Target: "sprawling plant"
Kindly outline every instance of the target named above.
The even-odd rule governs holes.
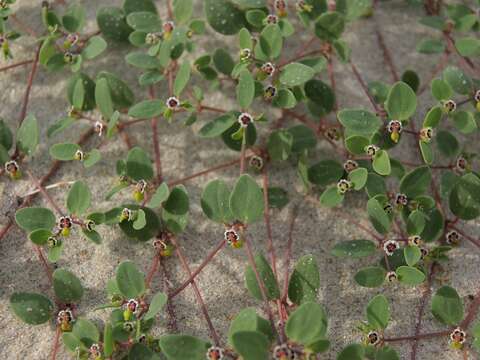
[[[37,190],[13,205],[15,213],[0,230],[0,239],[15,225],[26,232],[54,290],[50,296],[34,292],[14,292],[9,299],[12,312],[21,320],[32,325],[54,323],[56,334],[51,357],[55,360],[60,340],[76,359],[262,360],[267,359],[316,359],[339,339],[328,335],[327,311],[318,301],[320,277],[315,254],[304,255],[290,268],[296,211],[294,204],[285,256],[280,269],[271,229],[273,208],[284,208],[289,202],[288,193],[296,190],[269,186],[269,167],[282,163],[283,171],[295,170],[303,185],[303,201],[328,208],[366,233],[366,239],[342,239],[330,251],[339,258],[370,258],[371,265],[359,268],[353,278],[360,287],[381,288],[395,282],[408,287],[425,287],[412,335],[393,335],[388,328],[391,319],[390,300],[382,293],[365,302],[365,321],[358,324],[358,343],[346,345],[336,356],[338,360],[399,360],[396,343],[411,342],[411,359],[417,358],[418,341],[441,337],[466,358],[480,352],[480,323],[474,324],[480,304],[479,289],[467,309],[456,290],[445,283],[432,294],[432,284],[448,264],[449,250],[467,240],[480,249],[480,240],[463,232],[463,224],[480,216],[480,179],[476,171],[475,156],[468,135],[475,134],[480,116],[479,41],[479,11],[462,4],[444,5],[441,1],[425,0],[421,23],[438,31],[438,37],[420,40],[416,51],[426,54],[440,54],[439,64],[422,84],[417,74],[409,69],[400,76],[380,31],[376,34],[394,83],[378,81],[366,83],[350,55],[349,45],[341,38],[349,22],[374,15],[377,2],[309,0],[205,0],[195,5],[193,0],[164,0],[165,14],[159,15],[154,0],[124,0],[120,7],[101,7],[96,14],[98,32],[83,33],[87,13],[80,4],[44,1],[39,10],[44,27],[34,31],[11,11],[15,0],[0,0],[0,42],[7,61],[16,55],[12,42],[25,32],[37,38],[35,58],[5,66],[1,71],[22,66],[31,67],[18,125],[0,120],[0,155],[2,182],[29,178]],[[68,269],[55,266],[64,251],[76,252],[69,236],[101,244],[104,227],[118,227],[125,236],[151,247],[151,265],[142,270],[130,260],[120,263],[113,278],[105,285],[105,303],[96,308],[112,311],[102,325],[86,318],[78,304],[84,294],[83,281]],[[244,275],[247,290],[263,307],[239,309],[226,335],[217,333],[195,278],[226,247],[244,254],[248,262]],[[240,153],[237,159],[168,183],[163,180],[158,124],[183,123],[186,131],[198,120],[203,124],[196,135],[202,139],[222,138],[227,150]],[[40,130],[34,109],[27,110],[37,71],[60,72],[69,78],[65,92],[71,107],[46,132],[46,137],[63,139],[50,147],[51,168],[39,177],[28,167],[40,141]],[[240,175],[233,185],[219,178],[204,185],[200,205],[205,215],[224,235],[196,269],[191,269],[180,245],[189,220],[188,180],[233,166],[239,166]],[[103,145],[120,138],[129,150],[115,165],[118,182],[103,194],[93,194],[85,180],[47,184],[64,162],[77,162],[85,174],[102,159]],[[192,287],[207,324],[209,339],[202,339],[178,332],[174,301],[188,287]],[[147,93],[135,95],[120,73],[84,71],[84,64],[101,57],[112,43],[130,48],[125,60]],[[339,62],[349,66],[358,84],[358,89],[369,101],[372,109],[339,107],[333,66]],[[188,277],[179,287],[152,288],[152,278],[159,268],[178,260]],[[138,123],[150,122],[153,150],[132,144],[127,132]],[[341,206],[358,192],[362,194],[371,227],[344,211]],[[233,54],[222,47],[214,49],[199,48],[196,43],[214,30],[238,46]],[[263,221],[267,232],[266,255],[253,252],[251,224]],[[210,105],[208,95],[217,91],[234,94],[235,106],[223,109]],[[422,320],[429,300],[432,314],[444,327],[436,333],[422,333]],[[88,130],[76,141],[66,142],[61,133],[71,127],[80,128],[87,124]],[[159,336],[154,331],[159,312],[166,312],[168,334]],[[69,185],[64,206],[55,201],[48,191]],[[430,89],[432,99],[419,110],[417,96]],[[91,201],[103,197],[112,205],[106,209],[95,209]],[[37,193],[43,196],[49,207],[31,206]],[[94,135],[103,139],[96,147],[89,146],[87,140]],[[119,192],[131,192],[131,201],[117,200]],[[292,56],[286,49],[287,44],[298,47]],[[319,152],[319,141],[332,150]],[[288,127],[286,118],[299,123]],[[324,72],[330,81],[319,80]],[[299,34],[309,34],[303,43]]]

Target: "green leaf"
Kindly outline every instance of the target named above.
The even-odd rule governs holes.
[[[45,323],[51,318],[54,308],[52,302],[46,297],[40,294],[34,293],[21,292],[19,293],[13,293],[10,298],[10,306],[15,315],[24,322],[31,325],[37,325]]]
[[[365,352],[364,347],[358,344],[351,344],[347,346],[337,355],[337,360],[363,360],[365,355]]]
[[[472,91],[473,85],[472,80],[460,69],[454,66],[448,66],[443,72],[443,80],[445,80],[456,93],[464,95],[468,95]]]
[[[214,30],[224,35],[233,35],[239,32],[244,27],[245,23],[244,13],[237,7],[228,0],[204,0],[204,9],[207,21]]]
[[[130,261],[124,261],[117,267],[116,274],[116,280],[119,290],[124,297],[128,299],[137,297],[145,292],[145,283],[144,274],[140,272],[134,263]]]
[[[335,183],[342,178],[344,172],[344,168],[341,164],[334,160],[323,160],[311,166],[308,170],[308,180],[312,183],[318,185],[325,186],[330,184]]]
[[[135,118],[154,118],[164,113],[165,107],[163,101],[156,99],[151,100],[146,100],[136,104],[129,109],[128,115]]]
[[[415,93],[406,83],[402,82],[396,82],[390,89],[387,99],[385,103],[385,107],[391,119],[400,120],[405,120],[413,116],[416,110],[417,105],[417,101]]]
[[[137,215],[132,225],[134,230],[139,230],[143,229],[146,225],[146,217],[145,213],[142,209],[138,209],[140,210],[137,210]]]
[[[176,215],[184,215],[188,212],[189,208],[189,201],[188,194],[186,189],[183,185],[179,185],[172,188],[168,197],[164,205],[164,209],[170,213]]]
[[[164,182],[156,189],[156,190],[154,194],[146,205],[150,208],[156,208],[160,207],[163,202],[168,199],[170,191],[169,192],[168,184]]]
[[[264,334],[268,339],[273,339],[272,329],[269,321],[259,316],[256,312],[255,308],[250,307],[241,310],[233,320],[230,325],[228,333],[228,340],[229,344],[233,344],[233,335],[238,332],[245,331],[257,331]]]
[[[216,137],[221,135],[235,124],[236,120],[232,113],[228,113],[220,116],[209,122],[200,129],[199,134],[200,137],[209,138]]]
[[[53,235],[51,231],[46,229],[38,229],[33,231],[29,234],[29,238],[34,244],[39,245],[45,245],[47,242],[49,237]]]
[[[253,47],[252,35],[250,33],[247,28],[242,28],[239,32],[238,37],[239,35],[239,44],[241,49],[252,49]]]
[[[453,95],[453,91],[449,84],[445,81],[442,79],[434,79],[431,83],[431,90],[433,97],[439,101],[451,99]]]
[[[20,151],[27,155],[31,155],[35,150],[38,144],[39,140],[39,129],[37,120],[34,115],[30,114],[25,117],[16,134],[17,144]]]
[[[306,103],[311,113],[316,116],[322,117],[329,113],[333,111],[336,102],[336,98],[335,94],[330,86],[324,82],[320,80],[316,79],[312,79],[307,81],[304,86],[305,95],[310,101]]]
[[[389,217],[377,199],[371,198],[367,203],[367,210],[368,216],[372,224],[377,231],[382,234],[386,234],[390,231],[391,222]]]
[[[450,132],[445,130],[440,130],[437,134],[435,138],[437,147],[439,151],[443,156],[451,158],[457,156],[460,150],[460,145],[456,137]]]
[[[452,326],[456,326],[463,320],[464,314],[464,309],[463,302],[455,289],[449,286],[443,286],[437,290],[432,299],[431,308],[432,313],[435,317],[439,321],[446,325]]]
[[[397,275],[400,282],[407,285],[411,285],[414,286],[420,284],[425,281],[426,277],[424,273],[417,269],[417,268],[409,266],[401,266],[396,269],[396,271]]]
[[[4,120],[0,118],[0,145],[1,145],[8,151],[12,147],[13,143],[13,137],[12,133],[10,129],[7,125]]]
[[[160,68],[161,64],[159,60],[155,57],[151,56],[146,53],[142,52],[132,52],[126,55],[125,59],[128,64],[143,70],[152,70]]]
[[[101,160],[101,154],[99,150],[97,149],[92,149],[91,151],[86,154],[85,155],[85,159],[83,162],[84,167],[87,168],[88,168],[94,165],[99,161]]]
[[[108,357],[112,355],[114,350],[114,346],[113,333],[112,325],[110,323],[106,323],[104,328],[103,341],[103,350],[104,356]]]
[[[255,331],[240,331],[234,333],[232,337],[232,344],[236,352],[245,360],[269,360],[269,349],[270,342],[266,336],[262,333]]]
[[[372,166],[375,171],[379,174],[385,176],[390,175],[391,171],[391,166],[390,159],[388,153],[384,150],[379,150],[375,155],[373,159]]]
[[[469,134],[476,130],[477,128],[477,124],[473,115],[471,112],[463,111],[456,111],[453,115],[453,123],[456,128],[462,133],[465,134]]]
[[[343,258],[343,257],[360,258],[372,255],[376,252],[377,248],[376,244],[369,240],[360,239],[362,240],[353,240],[345,241],[337,243],[331,251],[332,255]]]
[[[222,180],[213,180],[206,185],[201,197],[201,206],[206,216],[213,221],[223,224],[227,223],[231,223],[234,218],[230,208],[229,199],[230,195],[230,191],[226,183]]]
[[[126,163],[126,175],[132,179],[137,181],[140,180],[149,180],[153,178],[153,170],[151,160],[147,154],[142,148],[138,147],[133,147],[128,153]]]
[[[292,153],[297,153],[295,154],[303,153],[304,151],[315,147],[317,141],[316,136],[312,129],[306,126],[302,125],[298,125],[288,128],[288,131],[293,137],[292,149]]]
[[[134,95],[128,84],[123,81],[117,77],[113,74],[105,71],[100,71],[97,76],[97,87],[99,79],[106,79],[110,92],[111,99],[115,108],[120,110],[126,108],[130,107],[134,102]],[[109,119],[111,117],[106,117]]]
[[[286,109],[290,109],[296,106],[297,102],[296,98],[292,91],[288,89],[279,89],[272,101],[272,105],[276,107],[278,107]]]
[[[367,181],[368,176],[368,172],[367,169],[363,168],[357,168],[349,173],[348,175],[348,179],[353,183],[354,189],[358,191],[364,187]]]
[[[131,13],[127,16],[126,20],[129,26],[130,26],[137,31],[141,31],[147,33],[157,33],[162,31],[162,24],[161,20],[157,14],[152,12],[146,11],[136,11]]]
[[[375,360],[400,360],[400,358],[396,350],[388,346],[383,346],[378,350],[375,356]]]
[[[312,255],[306,255],[298,260],[292,273],[291,276],[288,287],[288,298],[294,303],[298,305],[310,301],[315,301],[317,296],[320,284],[320,278],[318,266],[315,259]]]
[[[252,103],[255,93],[255,85],[253,77],[248,70],[245,70],[240,73],[239,80],[238,84],[236,88],[237,101],[241,109],[248,109]]]
[[[179,97],[184,89],[188,83],[190,79],[191,71],[191,67],[189,62],[185,61],[180,67],[177,72],[175,79],[174,86],[174,95],[178,97]]]
[[[209,346],[207,342],[192,336],[184,335],[164,335],[159,340],[159,345],[163,353],[168,360],[204,360],[206,352]]]
[[[99,331],[94,323],[84,318],[78,318],[75,322],[71,333],[75,337],[88,348],[93,344],[98,342],[100,337]]]
[[[92,110],[95,106],[95,82],[89,77],[83,73],[79,73],[72,75],[69,80],[67,86],[67,97],[71,105],[73,105],[73,97],[75,88],[79,80],[83,83],[84,93],[85,93],[82,110],[87,111]],[[52,136],[54,134],[50,134],[50,130],[49,129],[49,136]]]
[[[348,130],[350,134],[369,136],[375,132],[379,129],[382,123],[380,119],[372,113],[361,109],[346,109],[338,112],[338,119],[343,126]]]
[[[416,49],[419,53],[428,54],[433,54],[440,53],[444,52],[445,48],[445,46],[442,40],[436,39],[423,39],[417,44]]]
[[[420,140],[419,142],[419,146],[424,162],[429,165],[433,163],[433,153],[432,146],[431,144]]]
[[[430,185],[431,181],[431,172],[428,166],[423,166],[415,169],[406,174],[402,179],[400,183],[400,191],[405,194],[406,194],[408,198],[414,198],[425,193]]]
[[[280,73],[279,79],[281,83],[289,87],[299,86],[311,79],[315,75],[315,71],[310,67],[303,64],[293,62],[295,63],[290,63],[283,67]]]
[[[275,161],[287,160],[291,152],[293,141],[293,137],[291,133],[285,130],[277,130],[272,132],[268,138],[267,143],[267,148],[271,159]]]
[[[366,314],[368,322],[374,329],[378,330],[382,330],[386,328],[390,319],[390,310],[388,301],[385,296],[381,295],[376,295],[368,304],[366,310]]]
[[[120,42],[124,42],[128,41],[128,37],[132,30],[128,25],[125,20],[125,14],[122,9],[115,7],[103,7],[98,10],[96,15],[97,21],[99,28],[104,36],[108,39]]]
[[[56,224],[56,220],[55,216],[52,211],[46,208],[38,207],[27,207],[21,209],[16,212],[15,216],[15,220],[18,226],[29,233],[35,230],[40,229],[44,229],[48,230],[53,228]]]
[[[373,288],[378,287],[382,285],[385,279],[386,273],[385,268],[376,266],[367,267],[363,268],[356,273],[354,277],[355,281],[361,286],[369,288]]]
[[[146,11],[151,12],[156,14],[157,10],[155,5],[154,0],[124,0],[123,5],[123,9],[127,15],[133,12],[144,11]]]
[[[232,72],[235,65],[235,63],[231,56],[229,52],[222,48],[217,48],[219,49],[216,49],[213,55],[213,61],[216,69],[220,72],[228,76],[230,76]]]
[[[102,238],[100,234],[95,230],[89,230],[85,228],[82,228],[82,232],[85,236],[88,239],[94,243],[98,245],[102,243]]]
[[[365,153],[365,147],[369,145],[370,143],[369,139],[363,136],[355,135],[351,135],[353,136],[346,137],[345,140],[345,146],[347,150],[351,153],[355,155],[364,155]]]
[[[82,181],[76,181],[72,186],[68,194],[67,200],[66,204],[68,209],[71,214],[80,215],[86,212],[86,210],[90,207],[91,201],[91,193],[87,185]]]
[[[82,110],[84,101],[85,96],[85,92],[83,82],[80,78],[76,83],[74,89],[72,101],[73,103],[73,107],[78,110]]]
[[[413,210],[409,215],[407,220],[406,223],[407,227],[407,231],[409,235],[417,235],[421,234],[425,226],[426,221],[426,217],[424,213],[422,211],[418,210]]]
[[[345,27],[345,21],[343,15],[337,12],[333,11],[324,13],[319,17],[315,23],[315,35],[321,39],[330,42],[339,38],[343,32]]]
[[[477,56],[480,55],[480,40],[476,38],[472,37],[465,37],[463,38],[457,39],[455,42],[455,46],[460,54],[461,55],[465,57],[473,56]]]
[[[50,155],[55,159],[59,160],[64,161],[74,160],[76,152],[81,149],[79,145],[72,143],[59,143],[52,145],[49,150]]]
[[[426,115],[423,123],[423,127],[430,127],[434,128],[438,126],[442,118],[443,114],[442,108],[439,106],[435,106],[430,109]]]
[[[173,4],[173,12],[176,23],[181,24],[183,24],[187,22],[191,17],[193,13],[193,0],[175,0]]]
[[[160,293],[155,294],[150,303],[148,310],[143,319],[146,321],[155,317],[163,308],[167,302],[168,298],[164,293],[158,292]]]
[[[321,195],[319,199],[320,204],[328,208],[337,206],[338,205],[343,201],[344,197],[344,195],[339,193],[336,184],[332,186],[328,187]]]
[[[262,30],[258,44],[258,47],[255,48],[255,52],[257,56],[260,55],[258,50],[261,49],[262,55],[265,55],[266,59],[274,59],[278,58],[281,54],[283,45],[283,37],[280,28],[277,24],[269,24]],[[264,58],[264,56],[260,56],[258,57]]]
[[[102,53],[104,52],[107,47],[108,46],[106,41],[100,36],[92,36],[94,37],[90,38],[82,52],[82,56],[86,59],[89,60],[94,58],[98,56]]]
[[[233,216],[238,220],[246,224],[250,224],[257,221],[262,218],[264,211],[264,205],[263,192],[252,177],[248,175],[242,175],[237,181],[231,194],[229,202]]]
[[[422,254],[420,248],[417,246],[406,246],[404,249],[404,254],[405,260],[408,265],[409,266],[413,266],[420,261]]]
[[[86,14],[85,8],[79,4],[71,4],[68,8],[65,14],[62,18],[62,22],[64,27],[68,32],[73,33],[80,31],[83,26],[85,22]]]
[[[135,343],[131,348],[128,355],[128,360],[160,360],[160,357],[155,352],[145,345],[141,343]]]
[[[292,312],[289,316],[285,326],[285,332],[289,340],[291,340],[306,346],[315,342],[325,337],[328,325],[328,319],[325,311],[321,305],[313,302],[307,302],[299,306],[294,312]]]
[[[113,115],[114,109],[113,101],[110,92],[110,88],[107,79],[102,78],[97,80],[95,90],[95,100],[103,116],[108,119]]]
[[[132,221],[122,221],[119,225],[122,231],[130,238],[132,238],[138,241],[146,241],[157,235],[160,228],[160,222],[157,214],[150,209],[146,207],[141,207],[137,205],[129,205],[124,206],[135,211],[141,209],[145,214],[146,221],[146,225],[141,229],[134,229]],[[121,208],[116,208],[117,212],[114,218],[113,223],[118,223],[118,218]]]
[[[79,302],[83,295],[84,290],[80,281],[73,273],[65,269],[56,269],[53,273],[53,286],[56,297],[62,301],[66,303],[75,303]]]
[[[260,254],[255,256],[255,263],[259,276],[262,281],[266,291],[266,295],[268,300],[278,299],[280,295],[279,287],[272,270],[268,262],[263,255]],[[254,297],[259,300],[263,300],[263,296],[254,271],[250,265],[246,267],[245,276],[245,283],[247,288],[252,295]]]

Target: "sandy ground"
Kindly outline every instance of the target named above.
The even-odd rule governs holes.
[[[292,162],[271,167],[271,184],[287,188],[292,202],[285,209],[272,212],[273,235],[277,250],[283,254],[287,240],[289,220],[294,203],[300,206],[294,233],[294,258],[311,253],[318,259],[321,276],[320,301],[329,312],[331,348],[321,359],[334,359],[336,354],[346,344],[361,340],[355,326],[364,316],[364,309],[369,299],[383,292],[391,302],[393,320],[387,331],[390,336],[412,335],[421,293],[420,289],[395,285],[377,289],[365,289],[354,284],[353,275],[359,267],[372,263],[373,259],[361,261],[339,260],[330,255],[333,245],[339,241],[356,238],[365,238],[365,234],[325,209],[316,208],[302,200],[300,184]],[[8,310],[8,298],[13,291],[36,291],[52,294],[32,246],[23,231],[14,228],[1,243],[0,292],[0,354],[3,359],[48,359],[54,334],[52,324],[32,327],[20,323]],[[414,50],[416,43],[431,31],[416,22],[424,11],[408,7],[404,1],[383,2],[374,18],[360,20],[350,26],[345,37],[352,48],[352,58],[366,80],[391,80],[378,45],[374,29],[376,25],[381,28],[399,70],[415,69],[423,79],[428,78],[438,57],[417,54]],[[81,278],[86,289],[80,308],[81,314],[95,321],[101,321],[108,314],[103,311],[92,312],[95,306],[105,301],[104,286],[120,262],[127,259],[133,260],[146,271],[152,255],[151,246],[129,242],[117,229],[102,226],[103,244],[96,246],[75,234],[68,241],[67,250],[58,265],[69,268]],[[242,308],[248,305],[259,306],[248,294],[243,285],[243,273],[247,260],[244,252],[228,249],[214,260],[197,279],[215,327],[222,336],[226,334],[230,319]],[[159,127],[161,156],[166,180],[174,180],[236,157],[236,153],[226,149],[219,140],[203,140],[195,135],[201,125],[211,117],[205,116],[190,129],[174,122],[170,124],[162,122]],[[37,116],[42,128],[42,140],[37,152],[28,165],[39,177],[46,172],[50,162],[48,148],[53,142],[74,141],[88,125],[80,123],[63,135],[47,140],[45,134],[47,127],[65,114],[68,105],[65,96],[65,84],[69,72],[49,74],[41,68],[34,83],[29,110]],[[201,191],[208,181],[219,177],[232,183],[238,174],[238,169],[230,169],[190,181],[186,185],[191,197],[191,219],[186,231],[179,239],[191,267],[195,268],[222,236],[222,229],[206,220],[199,205]],[[105,210],[118,203],[103,201],[103,195],[115,180],[114,161],[125,156],[126,148],[119,139],[102,148],[102,162],[87,171],[76,164],[68,164],[50,182],[67,181],[83,178],[98,196],[94,198],[94,209]],[[478,291],[480,252],[467,242],[454,249],[446,271],[447,282],[456,288],[468,304],[467,296]],[[28,72],[25,68],[0,74],[0,115],[10,124],[16,124]],[[174,300],[181,332],[208,338],[206,325],[190,288]],[[137,100],[146,99],[147,93],[135,84],[139,72],[126,66],[123,59],[128,50],[112,46],[108,55],[85,67],[85,71],[94,77],[97,71],[110,69],[133,84]],[[335,63],[340,107],[370,107],[348,67]],[[446,337],[420,343],[418,359],[461,359],[461,354],[449,350]],[[14,195],[21,195],[32,188],[26,179],[14,184],[4,178],[0,182],[2,223],[6,222],[5,213]],[[39,10],[40,0],[17,0],[18,17],[36,29],[40,29]],[[350,198],[345,209],[366,223],[365,196],[356,195]],[[199,43],[199,49],[212,52],[217,46],[234,48],[236,40],[212,36]],[[131,134],[135,143],[151,150],[150,128],[145,124],[133,128]],[[15,42],[13,49],[17,60],[31,58],[34,46],[32,37]],[[228,109],[232,105],[232,89],[210,95],[208,104]],[[95,30],[94,14],[99,4],[119,4],[120,0],[84,1],[89,14],[88,31]],[[251,226],[254,246],[259,250],[265,250],[266,233],[263,224]],[[167,265],[175,287],[187,277],[177,261],[172,260]],[[421,98],[416,121],[420,122],[432,100],[427,91]],[[423,328],[425,332],[442,329],[427,310]],[[312,162],[329,156],[329,149],[320,144],[311,158]],[[409,358],[410,345],[395,345],[403,360]],[[57,189],[50,193],[61,205],[67,190]],[[166,316],[162,316],[155,331],[160,334],[166,331]],[[473,235],[478,228],[476,222],[471,222],[464,228]],[[62,348],[57,359],[70,359]],[[396,155],[409,158],[404,147]],[[153,287],[160,287],[160,277],[155,276]],[[48,206],[42,199],[38,198],[34,204]],[[479,136],[475,135],[468,139],[474,145]],[[95,138],[88,146],[95,146],[99,140]],[[290,42],[291,50],[296,46]],[[470,359],[478,358],[471,354]],[[2,60],[0,66],[7,64]]]

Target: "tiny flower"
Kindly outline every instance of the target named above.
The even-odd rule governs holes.
[[[248,113],[241,113],[238,118],[238,121],[241,127],[245,128],[249,126],[248,125],[254,121],[252,116]]]
[[[396,120],[392,120],[388,123],[387,128],[388,132],[392,135],[390,135],[392,142],[393,140],[396,144],[399,140],[399,135],[402,131],[402,124],[400,121]]]
[[[274,14],[269,14],[266,19],[267,24],[277,24],[278,22],[278,16],[277,16]]]
[[[282,0],[275,0],[275,1],[274,5],[276,10],[279,17],[284,17],[287,15],[286,8],[286,1]]]
[[[80,117],[80,112],[72,106],[68,109],[67,114],[67,116],[75,119]]]
[[[133,322],[130,322],[128,321],[123,323],[123,329],[128,332],[133,332],[135,328],[135,326]]]
[[[170,21],[168,21],[164,23],[162,27],[164,32],[167,34],[169,34],[173,31],[175,27],[174,22]]]
[[[390,272],[387,272],[386,276],[386,280],[390,282],[393,282],[397,280],[397,276],[396,272],[392,271],[388,271]]]
[[[138,311],[139,302],[134,299],[129,299],[126,304],[126,308],[133,313],[136,313],[137,309]]]
[[[461,328],[457,327],[457,328],[453,330],[454,331],[450,334],[450,338],[453,343],[462,344],[466,341],[466,333]]]
[[[401,193],[399,193],[395,195],[395,204],[398,206],[406,206],[408,203],[408,199],[406,195]]]
[[[390,203],[386,203],[388,204],[385,204],[383,208],[386,213],[389,214],[393,212],[393,207]]]
[[[9,160],[11,161],[7,161],[4,166],[5,171],[7,172],[12,179],[18,179],[21,175],[20,169],[18,163],[14,160]]]
[[[170,240],[171,234],[167,232],[162,232],[159,237],[158,237],[154,240],[152,244],[155,250],[163,257],[170,257],[173,253],[174,247],[170,244]]]
[[[96,123],[95,121],[94,127],[94,131],[101,137],[103,133],[104,127],[103,123],[99,121],[97,121]]]
[[[325,136],[329,139],[333,141],[336,141],[340,139],[340,134],[337,128],[335,127],[329,127],[325,132]]]
[[[392,256],[396,249],[397,250],[399,247],[399,245],[397,241],[393,240],[389,240],[384,243],[383,248],[387,256]]]
[[[90,355],[94,357],[95,358],[101,356],[101,349],[99,344],[94,343],[94,344],[91,345],[89,349]]]
[[[340,179],[337,184],[337,190],[339,194],[344,194],[352,187],[352,183],[349,181],[345,179]]]
[[[306,4],[305,0],[297,0],[296,5],[296,6],[299,11],[307,12],[311,12],[313,9],[312,5],[310,5]]]
[[[88,219],[85,224],[86,229],[89,231],[93,231],[95,227],[95,222],[93,221],[94,220]]]
[[[57,315],[57,323],[60,327],[63,332],[67,332],[72,330],[72,324],[74,320],[73,314],[71,310],[70,309],[66,309],[64,310],[60,310]]]
[[[467,161],[464,157],[460,156],[459,156],[456,161],[456,170],[460,172],[464,172],[466,170],[467,166]]]
[[[242,62],[247,61],[251,58],[251,50],[249,48],[245,48],[240,51],[240,59]]]
[[[158,43],[161,39],[161,38],[160,34],[156,33],[147,33],[145,37],[145,43],[148,45],[153,45]]]
[[[123,220],[131,221],[133,218],[133,213],[130,209],[126,208],[124,208],[121,213],[120,218],[120,222],[125,221]]]
[[[448,113],[450,113],[456,110],[457,105],[455,101],[451,100],[448,100],[443,103],[444,110]]]
[[[474,99],[476,102],[480,102],[480,90],[478,90],[475,92]]]
[[[167,99],[166,104],[169,109],[174,110],[178,108],[180,104],[180,101],[175,97],[171,97]]]
[[[288,344],[284,343],[276,346],[275,347],[273,351],[273,358],[276,360],[288,360],[293,358],[294,354],[290,348],[289,348]]]
[[[380,149],[378,146],[372,144],[365,147],[365,151],[369,157],[374,157]]]
[[[61,244],[61,240],[53,236],[52,236],[48,238],[47,242],[47,246],[51,248],[53,248],[60,245]]]
[[[74,159],[79,161],[83,161],[85,157],[84,153],[80,150],[77,150],[74,156]]]
[[[146,181],[142,179],[143,180],[139,180],[135,185],[133,196],[134,198],[137,202],[141,202],[144,198],[144,194],[147,186],[147,182]]]
[[[64,62],[68,64],[69,64],[73,63],[75,55],[72,53],[68,51],[64,53]]]
[[[428,249],[427,249],[423,247],[420,248],[421,254],[421,258],[422,260],[427,256],[429,252]]]
[[[72,226],[72,219],[68,216],[63,216],[59,218],[58,225],[60,229],[69,228]]]
[[[262,72],[269,76],[273,75],[273,74],[275,71],[275,65],[270,62],[266,62],[268,63],[264,63],[261,67]]]
[[[264,162],[263,164],[263,159],[259,156],[258,156],[255,155],[250,158],[249,165],[253,168],[257,170],[261,170],[263,168]]]
[[[453,230],[446,234],[446,243],[450,245],[458,245],[460,241],[460,235],[457,231]]]
[[[208,360],[220,360],[224,359],[224,351],[222,348],[215,346],[211,346],[207,351],[206,356]]]
[[[413,235],[408,238],[408,244],[411,246],[419,246],[422,242],[421,237],[417,235]]]
[[[382,338],[380,334],[378,332],[374,331],[370,331],[367,335],[367,343],[373,346],[376,346],[380,344],[382,340]]]
[[[427,128],[422,128],[420,131],[420,140],[424,142],[429,143],[431,140],[433,136],[433,129],[430,127],[425,127]]]
[[[359,165],[358,164],[356,161],[348,159],[343,165],[345,171],[350,172],[358,168]]]
[[[242,247],[243,243],[240,238],[238,234],[235,229],[231,228],[224,232],[224,238],[231,247],[238,248]]]
[[[145,344],[147,342],[147,338],[145,334],[141,334],[138,339],[138,342],[141,343]]]
[[[276,87],[271,85],[269,85],[265,87],[264,92],[264,98],[265,100],[269,100],[276,96],[277,91]]]
[[[73,34],[68,34],[66,37],[66,42],[71,46],[75,45],[78,41],[79,40],[79,36],[76,34],[71,33]]]

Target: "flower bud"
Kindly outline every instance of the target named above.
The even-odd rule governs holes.
[[[123,329],[127,332],[133,332],[135,328],[135,326],[133,322],[128,321],[123,323]]]
[[[80,150],[77,150],[74,156],[74,159],[82,162],[85,158],[85,157],[84,153]]]
[[[325,136],[329,139],[333,141],[337,141],[340,139],[340,135],[341,135],[339,131],[336,127],[331,127],[325,130]]]
[[[276,95],[277,91],[277,89],[275,86],[269,85],[264,88],[264,99],[268,101],[272,99]]]
[[[282,0],[275,0],[274,5],[275,8],[278,16],[280,17],[284,17],[287,16],[286,5],[286,1]]]
[[[305,0],[297,0],[296,5],[297,10],[301,12],[308,12],[308,13],[312,11],[313,10],[313,6],[306,3]]]
[[[288,344],[287,345],[286,343],[275,346],[273,352],[273,359],[278,360],[287,360],[294,359],[294,355],[293,351],[289,348]]]
[[[64,62],[68,64],[72,64],[73,63],[75,59],[75,55],[71,52],[67,51],[64,54]]]
[[[461,346],[466,340],[466,333],[461,328],[457,327],[457,328],[453,330],[453,331],[450,335],[450,339],[453,345],[457,348],[461,348]]]
[[[278,16],[274,14],[269,14],[266,18],[266,23],[269,24],[277,24],[278,22]]]
[[[453,230],[451,231],[449,231],[446,235],[446,243],[450,245],[457,245],[459,244],[461,239],[460,235],[457,231]]]
[[[419,246],[422,242],[421,237],[418,235],[413,235],[408,238],[408,244],[411,246]]]
[[[18,163],[14,160],[9,160],[11,161],[7,161],[4,166],[5,172],[9,175],[12,180],[18,180],[21,176],[21,172]]]
[[[240,51],[240,58],[241,62],[245,62],[251,59],[251,55],[252,57],[251,50],[247,48],[245,48]]]
[[[90,219],[88,219],[85,224],[86,229],[89,231],[93,231],[95,229],[95,225],[96,225],[94,221]]]
[[[401,193],[399,193],[395,195],[395,204],[398,206],[406,206],[408,203],[408,199],[406,195]]]
[[[462,173],[467,169],[467,165],[468,165],[467,161],[464,157],[460,156],[459,156],[456,161],[456,170],[461,173]]]
[[[129,208],[124,208],[121,213],[120,218],[120,222],[126,221],[130,221],[133,220],[133,214],[132,210],[128,209]]]
[[[266,62],[268,63],[264,63],[261,67],[261,71],[267,75],[267,76],[271,76],[274,74],[275,70],[275,65],[270,62]]]
[[[160,42],[161,38],[160,34],[156,33],[147,33],[145,37],[145,43],[148,45],[154,45]]]
[[[101,137],[103,133],[104,127],[103,123],[99,121],[96,121],[94,125],[94,130],[97,134],[98,132],[99,137]]]
[[[374,157],[380,149],[378,146],[371,144],[365,147],[365,151],[369,157]]]

